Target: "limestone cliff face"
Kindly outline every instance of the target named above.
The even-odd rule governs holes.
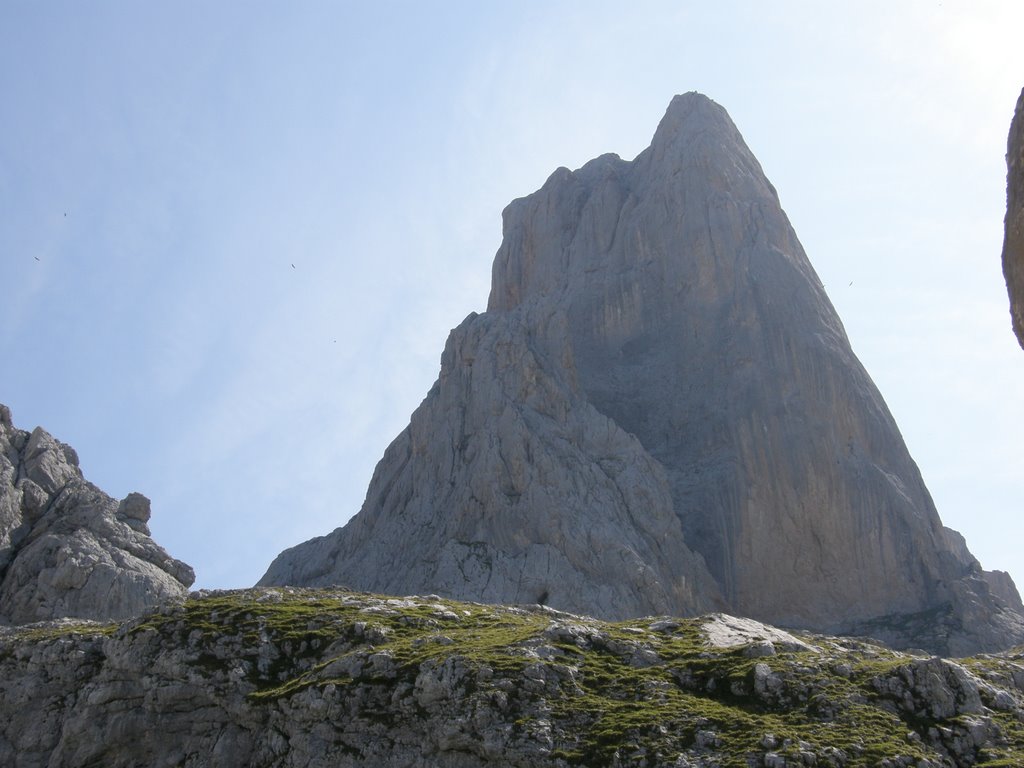
[[[10,411],[0,404],[0,622],[25,623],[67,617],[105,620],[132,617],[166,600],[183,598],[195,577],[190,567],[171,557],[150,538],[147,523],[150,516],[149,500],[134,492],[119,503],[83,478],[75,451],[38,427],[30,433],[13,427]]]
[[[405,431],[392,444],[379,464],[362,512],[342,534],[316,539],[279,559],[264,580],[315,586],[356,583],[362,588],[396,595],[426,590],[462,599],[552,604],[562,609],[619,617],[721,607],[721,597],[702,560],[687,548],[663,467],[633,437],[589,404],[578,386],[564,314],[551,305],[530,304],[509,312],[472,316],[453,332],[443,355],[441,377]]]
[[[1012,325],[1019,342],[1024,348],[1024,89],[1022,89],[1015,111],[1008,138],[1007,157],[1008,176],[1007,181],[1007,211],[1005,219],[1005,237],[1002,257],[1004,274],[1010,296]]]
[[[702,554],[735,612],[793,624],[816,624],[915,609],[930,602],[940,577],[941,526],[919,475],[879,394],[854,356],[841,325],[780,206],[776,194],[724,111],[705,98],[690,94],[674,101],[648,149],[630,164],[605,156],[572,173],[558,171],[537,194],[512,204],[505,212],[505,240],[496,258],[489,310],[504,311],[533,295],[567,308],[581,387],[594,407],[633,435],[664,466],[687,541]]]
[[[658,611],[685,615],[715,608],[786,625],[840,632],[886,616],[944,616],[933,648],[946,652],[1007,645],[1024,637],[1024,620],[996,595],[967,548],[951,542],[885,403],[850,348],[844,330],[780,205],[778,196],[723,108],[693,92],[674,98],[648,149],[631,162],[606,154],[574,172],[559,168],[540,190],[507,206],[487,313],[469,317],[449,338],[439,380],[378,466],[362,510],[346,527],[281,554],[261,584],[346,585],[397,592],[432,591],[472,599],[544,602],[556,607],[614,618]],[[968,626],[963,621],[968,608],[982,618]],[[893,642],[920,644],[894,630]]]

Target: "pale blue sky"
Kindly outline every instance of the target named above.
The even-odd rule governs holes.
[[[1005,139],[1014,104],[1024,82],[1024,4],[988,1],[820,3],[594,2],[153,3],[0,1],[0,395],[23,429],[40,424],[78,450],[87,477],[118,498],[135,489],[153,499],[153,534],[171,553],[196,567],[199,587],[253,584],[279,550],[342,524],[359,508],[374,465],[434,381],[447,331],[486,303],[491,261],[500,241],[500,211],[511,199],[534,191],[560,164],[573,168],[606,151],[631,158],[646,146],[673,93],[699,89],[726,107],[771,179],[862,360],[887,400],[947,524],[960,530],[986,567],[1006,569],[1024,583],[1024,476],[1017,458],[1024,429],[1024,353],[1013,340],[999,262],[1005,199]]]

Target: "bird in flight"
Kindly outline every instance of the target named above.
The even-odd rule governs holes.
[[[40,261],[40,258],[37,256],[36,256],[34,258],[36,261]]]
[[[295,266],[293,262],[291,265],[291,266],[294,270],[295,268]]]

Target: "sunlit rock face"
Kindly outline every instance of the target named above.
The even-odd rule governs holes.
[[[783,625],[835,631],[867,626],[896,644],[922,645],[902,634],[903,617],[925,615],[936,629],[925,641],[943,652],[1000,646],[1024,638],[1024,621],[992,591],[975,558],[949,538],[886,405],[852,351],[845,332],[764,174],[723,108],[698,93],[675,97],[648,148],[631,162],[607,154],[574,171],[558,169],[540,190],[507,206],[487,312],[467,318],[448,340],[438,381],[378,465],[363,508],[346,527],[281,553],[261,584],[344,585],[396,593],[429,591],[472,600],[546,603],[554,607],[615,618],[651,613],[689,614],[718,609]]]
[[[14,427],[9,410],[0,404],[0,623],[25,623],[68,617],[104,620],[133,617],[164,602],[183,599],[194,580],[192,568],[173,558],[150,538],[147,522],[150,516],[150,500],[134,492],[119,503],[83,478],[75,451],[39,427],[30,433]]]
[[[1002,259],[1004,273],[1010,297],[1013,329],[1020,344],[1024,348],[1024,89],[1017,103],[1008,138],[1007,157],[1008,176],[1007,181],[1007,211],[1005,219],[1005,235]]]

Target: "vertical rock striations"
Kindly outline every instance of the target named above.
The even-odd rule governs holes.
[[[468,317],[447,341],[438,381],[378,465],[362,510],[346,527],[280,554],[261,584],[337,585],[400,593],[433,591],[461,598],[549,603],[552,607],[616,618],[652,612],[685,614],[720,609],[780,624],[834,632],[866,627],[896,643],[921,644],[901,630],[912,623],[936,651],[959,652],[1024,640],[1024,621],[993,593],[975,558],[947,534],[885,403],[851,349],[843,328],[780,205],[777,194],[723,108],[698,93],[675,97],[647,149],[631,162],[605,154],[574,172],[559,168],[538,191],[507,206],[487,313]]]
[[[682,605],[699,611],[720,605],[717,588],[700,559],[686,547],[664,468],[630,435],[588,403],[578,385],[564,313],[541,302],[509,312],[473,315],[452,333],[443,355],[440,378],[401,435],[388,448],[375,473],[362,511],[343,532],[314,540],[279,558],[263,581],[325,585],[357,582],[362,589],[397,594],[426,590],[459,598],[498,602],[547,603],[565,609],[617,617],[678,611]]]
[[[0,404],[0,621],[18,624],[67,617],[103,620],[129,618],[168,599],[183,598],[195,578],[190,566],[172,558],[150,538],[147,522],[150,516],[150,500],[134,492],[118,503],[82,477],[75,451],[39,428],[30,433],[13,427],[10,411]]]
[[[1010,297],[1012,325],[1020,345],[1024,348],[1024,88],[1018,99],[1008,138],[1007,157],[1007,211],[1005,219],[1005,237],[1002,257],[1003,269]]]

